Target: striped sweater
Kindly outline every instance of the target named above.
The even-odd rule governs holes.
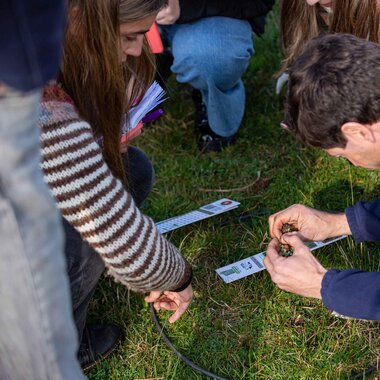
[[[80,233],[83,239],[101,255],[109,272],[114,278],[134,291],[146,292],[152,290],[171,290],[185,287],[191,276],[191,267],[182,257],[176,248],[159,233],[151,219],[143,215],[135,205],[131,196],[117,178],[113,176],[103,158],[101,150],[96,142],[90,125],[80,118],[71,100],[58,85],[49,85],[44,89],[39,122],[41,130],[42,167],[45,181],[54,195],[59,209],[64,218]]]

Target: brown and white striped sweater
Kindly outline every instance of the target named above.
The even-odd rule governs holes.
[[[71,100],[58,85],[50,85],[45,88],[42,101],[39,123],[41,130],[42,166],[45,181],[55,197],[61,214],[102,257],[111,275],[129,288],[135,291],[146,292],[152,290],[172,290],[181,288],[189,282],[191,275],[191,267],[182,257],[177,249],[160,234],[151,219],[143,215],[135,205],[131,196],[117,178],[113,176],[103,158],[101,150],[95,139],[89,124],[80,118]]]

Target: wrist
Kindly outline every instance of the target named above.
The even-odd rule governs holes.
[[[322,299],[322,293],[321,295],[322,287],[322,282],[325,275],[327,271],[326,269],[322,267],[318,272],[316,275],[316,278],[315,283],[318,284],[315,288],[313,292],[312,297],[319,299]]]
[[[191,284],[192,280],[192,269],[190,265],[189,268],[189,272],[188,277],[180,286],[173,290],[172,291],[177,293],[181,292],[187,288]]]
[[[334,237],[344,235],[351,235],[351,231],[345,213],[331,213],[329,217],[329,223],[331,227],[331,231],[330,232],[329,237]]]

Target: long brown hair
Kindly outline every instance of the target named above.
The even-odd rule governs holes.
[[[71,96],[81,117],[90,124],[96,137],[103,137],[103,156],[114,175],[125,182],[126,180],[119,147],[121,127],[125,113],[129,110],[134,100],[144,94],[154,77],[155,67],[153,59],[146,41],[140,58],[128,57],[125,63],[121,65],[119,49],[119,25],[126,22],[135,21],[149,16],[159,11],[166,2],[163,0],[69,0],[69,25],[64,43],[64,51],[60,75],[58,79],[67,93]],[[127,85],[133,80],[130,96],[127,97]]]
[[[380,43],[380,0],[336,0],[335,7],[336,11],[334,13],[330,27],[331,32],[342,33],[347,33],[375,42]]]
[[[281,40],[284,57],[282,71],[288,67],[301,52],[309,40],[317,36],[323,31],[331,33],[349,33],[366,39],[375,42],[380,43],[380,0],[335,0],[331,14],[327,14],[319,4],[312,6],[308,5],[305,0],[282,0],[281,5]],[[328,25],[324,22],[328,18]]]

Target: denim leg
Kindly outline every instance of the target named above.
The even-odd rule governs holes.
[[[100,256],[87,243],[83,241],[78,231],[73,228],[66,220],[63,220],[64,229],[66,242],[65,247],[65,251],[67,264],[67,268],[70,281],[72,303],[74,319],[77,329],[79,342],[81,341],[83,332],[85,326],[88,306],[95,290],[95,288],[105,268],[104,263]]]
[[[241,78],[248,66],[250,59],[254,52],[251,26],[247,21],[224,17],[208,17],[192,23],[168,26],[163,28],[165,34],[171,47],[174,60],[171,70],[176,74],[177,80],[182,83],[188,83],[194,88],[200,90],[207,109],[210,127],[217,134],[224,137],[233,136],[237,131],[243,118],[245,106],[245,89]]]
[[[59,215],[47,187],[44,183],[39,166],[40,154],[37,121],[40,92],[22,94],[8,89],[0,95],[0,240],[1,244],[0,253],[0,376],[2,380],[64,380],[85,379],[76,358],[77,344],[77,336],[73,322],[68,282],[63,254],[63,242]]]
[[[82,239],[80,235],[65,219],[63,223],[66,239],[66,244],[65,249],[67,265],[70,282],[73,307],[74,320],[78,331],[79,340],[80,342],[86,322],[88,307],[95,290],[95,288],[105,268],[104,263],[98,253],[94,250]],[[144,201],[151,191],[154,180],[154,171],[151,162],[144,152],[137,148],[130,146],[123,159],[125,165],[129,190],[138,206]]]

